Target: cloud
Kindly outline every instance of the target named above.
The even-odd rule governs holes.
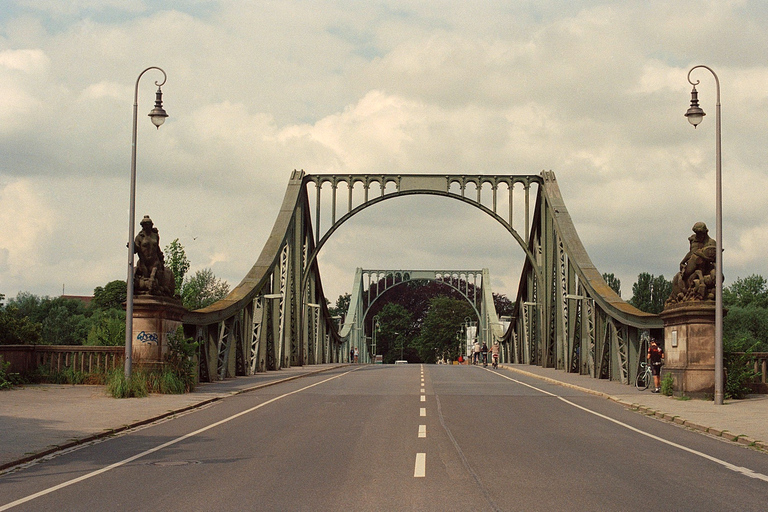
[[[686,72],[700,62],[716,69],[722,85],[725,277],[768,272],[759,244],[768,202],[761,192],[768,183],[768,149],[761,131],[768,103],[768,68],[762,58],[768,48],[768,9],[755,2],[540,2],[430,3],[396,0],[375,4],[277,2],[255,6],[247,2],[82,2],[13,2],[0,18],[0,192],[5,217],[25,215],[14,242],[0,234],[0,292],[10,297],[21,290],[53,295],[64,282],[69,292],[86,294],[125,273],[133,92],[138,74],[149,66],[161,66],[168,74],[163,100],[170,117],[158,131],[147,118],[161,72],[149,71],[140,81],[137,138],[137,215],[151,214],[165,244],[178,237],[195,267],[208,267],[235,286],[254,264],[276,218],[292,169],[316,173],[534,174],[553,169],[579,235],[598,270],[620,276],[626,299],[639,272],[672,275],[685,251],[692,224],[702,219],[714,230],[714,80],[701,69],[699,96],[708,115],[696,131],[682,118],[691,98]],[[355,217],[332,237],[319,258],[329,299],[349,289],[355,266],[491,268],[496,291],[514,296],[523,254],[515,242],[480,212],[455,201],[426,198],[386,202]],[[692,8],[698,11],[696,31],[687,29]],[[523,212],[515,211],[515,226],[522,231]],[[525,204],[518,190],[515,205]]]

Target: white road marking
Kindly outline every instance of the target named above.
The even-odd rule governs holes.
[[[279,396],[266,401],[249,409],[245,410],[219,421],[135,455],[100,469],[38,492],[2,506],[0,506],[0,512],[7,510],[80,482],[86,480],[122,466],[202,433],[231,421],[279,400],[317,386],[346,375],[358,369],[354,369],[349,371]],[[417,455],[417,470],[419,460]]]
[[[426,425],[419,425],[418,436],[420,438],[426,438],[427,433],[426,430]]]
[[[420,415],[421,417],[425,417],[426,415],[426,408],[420,408]]]
[[[414,475],[415,478],[425,477],[426,453],[417,453],[415,462]]]
[[[420,400],[421,402],[425,402],[426,401],[426,397],[422,395],[420,398]]]
[[[768,475],[756,472],[748,468],[738,466],[704,453],[657,436],[641,430],[637,428],[584,407],[553,393],[548,392],[531,385],[509,377],[499,373],[493,372],[504,378],[558,399],[565,403],[630,430],[639,434],[650,438],[673,447],[700,457],[720,465],[732,471],[742,474],[751,478],[762,480],[768,482]]]
[[[425,393],[425,389],[423,387],[420,391],[421,393]]]

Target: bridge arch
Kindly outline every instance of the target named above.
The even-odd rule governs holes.
[[[345,354],[351,347],[365,347],[369,350],[360,353],[361,362],[370,362],[373,356],[366,334],[366,320],[373,305],[380,298],[395,287],[414,281],[423,280],[437,282],[458,291],[473,308],[479,326],[478,339],[483,342],[501,341],[506,335],[497,315],[491,287],[491,281],[488,269],[474,270],[368,270],[357,268],[353,283],[349,306],[339,335],[343,341]],[[384,276],[385,286],[376,288],[376,293],[372,296],[370,289],[373,284],[369,278],[367,301],[365,294],[365,276],[375,274],[377,278],[376,285],[381,281],[380,276]],[[388,277],[392,277],[392,283],[388,282]],[[469,283],[469,277],[473,277],[473,282]],[[463,278],[464,289],[460,286]],[[473,294],[468,292],[471,285]],[[458,285],[453,284],[454,279]]]
[[[499,223],[517,242],[536,273],[539,266],[536,261],[536,256],[528,246],[528,230],[523,238],[513,227],[514,202],[513,193],[515,185],[521,185],[524,189],[525,199],[524,210],[526,231],[530,223],[530,187],[535,184],[540,187],[542,183],[541,176],[535,175],[406,175],[306,175],[305,184],[314,183],[316,196],[314,222],[316,244],[307,261],[313,265],[316,261],[320,250],[340,226],[363,210],[389,199],[413,195],[432,195],[458,200],[478,209]],[[331,183],[331,226],[321,234],[321,200],[322,186],[327,183]],[[346,183],[348,193],[347,212],[338,219],[336,214],[337,198],[337,188],[340,183]],[[508,218],[506,219],[497,212],[499,185],[507,186],[508,195]],[[354,186],[360,182],[364,186],[364,198],[361,204],[353,207],[353,198]],[[486,184],[491,187],[491,208],[482,203],[482,192]],[[379,197],[369,198],[370,184],[377,183],[380,189]],[[470,198],[465,195],[468,184],[474,185],[476,190],[476,198]],[[303,291],[309,274],[309,269],[302,278],[302,287]],[[391,183],[396,189],[392,192],[386,192],[386,188]],[[535,278],[541,286],[543,277],[538,273]],[[458,186],[460,193],[450,191],[454,185]]]
[[[212,380],[249,372],[329,361],[341,361],[343,340],[339,336],[337,322],[328,311],[317,262],[318,250],[337,228],[357,213],[384,200],[415,194],[430,194],[458,200],[474,206],[504,226],[526,253],[511,325],[503,339],[509,361],[553,367],[626,382],[631,381],[641,358],[640,339],[651,331],[661,338],[663,324],[657,315],[645,314],[625,302],[606,285],[581,244],[552,172],[531,175],[307,175],[302,171],[293,171],[273,228],[254,266],[228,296],[205,309],[183,313],[182,321],[186,334],[201,341],[200,360],[201,380]],[[522,235],[513,228],[513,192],[519,184],[525,191],[525,230]],[[320,233],[321,194],[325,183],[331,183],[332,203],[330,229]],[[347,186],[347,212],[337,219],[337,186],[343,183]],[[509,197],[509,213],[506,219],[498,210],[497,196],[506,187]],[[353,192],[362,184],[365,201],[353,207]],[[308,183],[315,184],[314,216],[309,201]],[[380,187],[378,197],[369,198],[371,185]],[[530,201],[531,185],[537,185],[535,204]]]

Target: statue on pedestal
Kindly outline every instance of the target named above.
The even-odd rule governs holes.
[[[164,265],[164,256],[160,248],[158,230],[153,226],[153,222],[149,216],[144,216],[141,222],[142,229],[136,236],[134,242],[134,251],[139,255],[139,261],[134,272],[134,289],[137,295],[150,295],[170,297],[175,297],[175,280],[172,270]]]
[[[709,301],[715,299],[716,270],[715,266],[716,260],[716,241],[709,237],[706,225],[702,222],[697,222],[692,229],[694,234],[689,237],[690,249],[680,263],[680,270],[674,277],[672,281],[672,292],[664,305],[668,306],[673,304],[696,301]]]

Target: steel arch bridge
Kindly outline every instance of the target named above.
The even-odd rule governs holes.
[[[504,348],[502,361],[534,364],[629,382],[642,356],[641,340],[647,331],[664,328],[659,317],[634,309],[608,287],[586,253],[563,202],[554,173],[545,171],[538,175],[453,175],[385,174],[315,175],[293,170],[280,210],[271,232],[253,267],[227,297],[203,309],[184,313],[182,320],[186,334],[200,342],[199,364],[201,380],[206,381],[299,365],[341,361],[348,339],[340,336],[337,323],[328,310],[317,262],[319,251],[342,224],[363,210],[384,201],[410,195],[432,195],[457,200],[473,206],[497,221],[516,241],[525,255],[511,326],[500,335]],[[339,186],[346,195],[346,212],[338,215]],[[514,228],[513,215],[524,217],[522,234]],[[331,197],[323,202],[322,194],[330,188]],[[314,209],[309,203],[314,192]],[[537,193],[531,203],[532,189]]]
[[[373,356],[366,332],[372,333],[372,322],[365,323],[373,304],[390,289],[412,281],[431,281],[443,284],[459,292],[473,308],[479,321],[479,335],[480,341],[502,340],[504,333],[495,308],[488,269],[473,270],[367,270],[358,267],[354,278],[349,307],[344,319],[344,323],[339,334],[343,343],[342,354],[347,354],[352,347],[367,347],[360,354],[360,362],[371,362]]]

